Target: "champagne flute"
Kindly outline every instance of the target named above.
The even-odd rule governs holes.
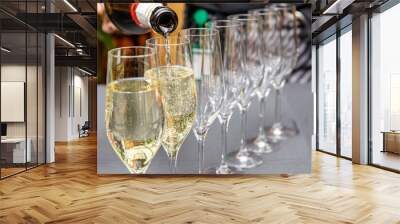
[[[275,9],[267,8],[252,10],[250,12],[256,15],[258,15],[263,19],[260,24],[262,27],[262,39],[264,47],[264,50],[262,55],[265,68],[264,71],[264,78],[263,82],[257,90],[256,93],[258,97],[260,103],[259,110],[259,125],[258,129],[259,131],[258,136],[254,139],[250,140],[248,146],[252,151],[260,154],[263,153],[268,153],[272,152],[272,148],[267,137],[266,132],[264,128],[265,122],[265,116],[266,98],[268,97],[271,90],[271,81],[279,70],[280,62],[281,51],[280,44],[280,31],[278,26],[280,21],[278,12]]]
[[[240,50],[241,46],[239,40],[241,33],[241,27],[238,21],[226,20],[215,20],[206,24],[209,28],[218,30],[220,35],[220,42],[222,47],[221,51],[223,60],[224,85],[225,92],[224,92],[222,105],[218,115],[218,119],[221,124],[221,161],[219,167],[209,170],[209,173],[224,174],[229,174],[236,173],[240,171],[237,167],[229,166],[226,161],[227,151],[227,137],[229,126],[229,122],[232,116],[234,109],[237,104],[237,100],[240,93],[240,74],[241,52]]]
[[[115,152],[131,174],[144,174],[161,145],[162,137],[164,129],[164,113],[162,103],[154,81],[143,76],[147,68],[151,67],[154,62],[154,52],[151,48],[143,47],[126,47],[113,49],[108,52],[107,82],[106,93],[106,105],[105,118],[108,139]]]
[[[297,135],[299,131],[296,123],[292,118],[282,119],[282,97],[281,92],[286,82],[286,80],[296,65],[298,54],[300,24],[301,13],[296,11],[295,5],[284,5],[275,6],[277,11],[279,12],[280,20],[280,29],[281,51],[281,63],[280,70],[277,74],[271,81],[272,86],[276,92],[275,96],[275,100],[274,123],[267,129],[267,135],[270,140],[274,142],[278,142]]]
[[[165,135],[164,133],[162,144],[170,160],[170,164],[171,174],[176,172],[178,152],[187,136],[189,134],[194,122],[196,111],[196,90],[193,70],[190,59],[190,47],[189,42],[185,37],[174,35],[166,38],[162,37],[151,38],[146,41],[146,45],[154,49],[156,56],[156,66],[145,73],[145,76],[152,78],[158,81],[158,85],[165,112]]]
[[[240,147],[238,151],[231,152],[228,156],[227,161],[229,165],[242,169],[247,168],[252,168],[262,164],[263,160],[260,156],[250,150],[246,145],[247,110],[251,104],[251,100],[255,93],[256,89],[261,85],[264,77],[264,66],[262,54],[263,50],[262,38],[261,34],[262,32],[260,24],[262,22],[262,18],[256,15],[248,14],[238,14],[229,16],[228,18],[235,21],[238,21],[242,28],[241,36],[238,40],[242,46],[241,48],[242,52],[241,64],[242,68],[241,75],[241,87],[238,99],[238,105],[241,117],[241,136]]]
[[[184,36],[189,40],[190,44],[193,68],[195,76],[197,99],[197,104],[196,117],[193,131],[196,136],[199,162],[199,174],[203,173],[204,159],[204,142],[209,128],[217,117],[222,103],[224,92],[224,88],[223,83],[224,77],[220,45],[220,40],[218,30],[207,28],[191,28],[180,31],[180,34]]]

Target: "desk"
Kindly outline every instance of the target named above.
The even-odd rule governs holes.
[[[380,133],[383,133],[383,152],[390,152],[398,154],[400,154],[400,131],[385,131]]]
[[[2,151],[2,156],[2,157],[6,159],[7,162],[12,163],[20,163],[31,162],[31,145],[32,143],[30,138],[27,138],[26,142],[28,143],[26,149],[26,153],[25,150],[25,138],[4,138],[6,139],[1,139]],[[11,154],[12,154],[12,157],[8,156],[7,154]],[[6,154],[4,157],[3,154]],[[25,158],[27,158],[26,162]]]

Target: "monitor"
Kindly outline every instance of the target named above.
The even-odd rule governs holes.
[[[1,134],[2,138],[3,136],[7,136],[7,124],[5,123],[1,123]]]

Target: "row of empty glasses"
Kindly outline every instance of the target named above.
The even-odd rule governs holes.
[[[225,20],[210,21],[205,28],[194,28],[182,30],[178,34],[167,37],[158,37],[147,40],[145,47],[129,47],[110,50],[108,56],[107,86],[106,95],[106,121],[107,137],[116,153],[132,174],[145,173],[152,159],[162,144],[170,160],[171,173],[175,173],[178,151],[192,129],[197,141],[198,163],[198,173],[232,174],[256,167],[263,163],[263,155],[274,151],[273,144],[297,134],[297,127],[288,127],[280,115],[279,93],[277,95],[274,123],[269,127],[264,127],[265,101],[271,90],[281,91],[286,79],[296,65],[299,27],[298,13],[293,5],[278,5],[271,7],[254,10],[246,14],[231,15]],[[204,168],[204,144],[209,128],[217,118],[221,124],[221,161],[219,167],[208,169]],[[239,149],[228,154],[227,141],[229,122],[236,107],[240,110],[241,130],[241,137]],[[248,108],[256,95],[260,102],[259,125],[259,134],[255,139],[247,140],[246,129]]]

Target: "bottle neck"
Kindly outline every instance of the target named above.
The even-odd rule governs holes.
[[[136,15],[136,10],[139,4],[137,3],[132,3],[130,7],[130,11],[131,19],[138,25],[140,25],[140,22],[137,16]]]
[[[151,24],[153,29],[158,33],[164,36],[165,37],[176,29],[178,22],[178,18],[175,12],[170,9],[171,8],[165,7],[156,7],[151,16],[150,21]]]
[[[147,29],[152,28],[151,20],[151,16],[155,9],[159,7],[163,7],[163,3],[132,3],[131,5],[130,12],[132,20],[139,26],[142,28]]]

